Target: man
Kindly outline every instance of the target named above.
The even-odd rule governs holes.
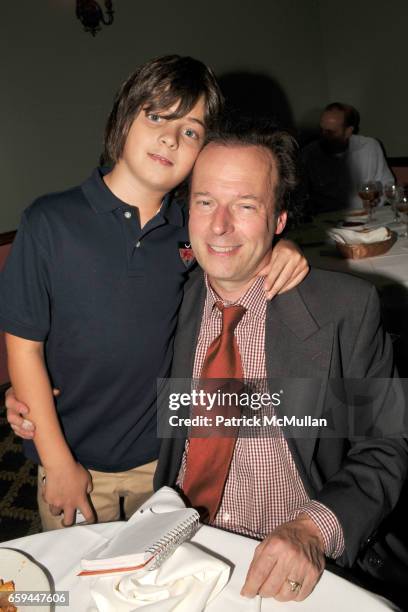
[[[314,381],[353,379],[392,378],[394,371],[391,342],[380,327],[378,300],[374,288],[364,281],[344,275],[314,270],[293,290],[266,303],[256,271],[263,266],[272,238],[284,229],[294,178],[293,143],[289,135],[262,126],[261,130],[226,132],[213,135],[196,162],[191,183],[189,232],[194,253],[206,276],[199,273],[187,283],[175,339],[172,379],[203,379],[203,387],[215,378],[276,379],[287,380],[282,389],[287,398],[278,415],[321,415],[321,406],[313,389]],[[408,456],[405,441],[374,432],[371,422],[367,425],[368,437],[345,439],[344,429],[333,437],[299,436],[297,430],[277,427],[267,436],[200,435],[194,427],[188,440],[186,429],[181,426],[173,436],[164,430],[154,487],[178,486],[192,506],[198,507],[211,525],[263,540],[256,551],[241,594],[271,596],[279,600],[301,600],[309,595],[323,571],[325,555],[344,565],[352,565],[386,514],[395,506],[407,471]],[[377,429],[395,418],[387,413],[386,400],[371,404]],[[343,404],[332,402],[332,421],[339,423],[345,417]],[[161,411],[161,423],[166,423],[166,396]]]
[[[88,180],[73,189],[39,198],[25,212],[11,253],[1,276],[0,325],[6,332],[10,376],[17,398],[27,405],[36,430],[25,444],[26,455],[38,464],[38,503],[44,530],[72,524],[79,509],[87,522],[118,520],[121,497],[127,518],[150,495],[159,444],[156,434],[156,378],[167,375],[172,355],[172,339],[190,261],[185,207],[170,193],[187,177],[204,142],[206,129],[216,120],[223,100],[212,70],[193,58],[174,55],[151,60],[134,72],[121,87],[107,125],[104,156],[112,163],[110,169],[96,169]],[[294,270],[283,255],[283,285]],[[22,421],[19,415],[9,418],[17,429]],[[61,394],[54,400],[51,386],[59,387]],[[27,414],[27,407],[17,406],[18,410]]]
[[[312,212],[316,213],[347,208],[362,208],[362,202],[358,195],[359,187],[363,181],[379,181],[384,184],[394,179],[389,169],[380,145],[374,138],[358,135],[360,118],[357,110],[351,106],[343,103],[336,102],[328,105],[324,110],[320,119],[320,127],[321,135],[320,139],[311,143],[304,148],[302,152],[305,173],[308,186]]]

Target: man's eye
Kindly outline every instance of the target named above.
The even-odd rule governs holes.
[[[240,204],[239,207],[241,210],[248,211],[255,211],[256,209],[257,208],[253,205],[247,204]]]
[[[212,202],[204,200],[200,200],[196,201],[196,206],[201,209],[204,210],[208,210],[211,208],[212,204]]]

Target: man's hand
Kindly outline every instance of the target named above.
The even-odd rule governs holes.
[[[92,479],[90,474],[83,466],[78,463],[72,462],[72,464],[65,466],[63,472],[59,469],[49,468],[45,470],[46,474],[42,493],[44,501],[48,503],[52,514],[57,517],[62,511],[64,514],[62,525],[66,527],[74,524],[76,509],[80,509],[87,523],[91,523],[95,522],[95,516],[88,499],[88,495],[92,490]]]
[[[10,387],[5,394],[5,404],[7,411],[6,416],[8,422],[16,435],[25,439],[33,439],[35,432],[35,426],[27,417],[29,413],[29,409],[26,404],[18,401],[14,393],[13,387]],[[53,389],[53,394],[56,398],[61,392],[57,389]]]
[[[258,274],[258,276],[265,276],[264,288],[266,292],[267,299],[272,299],[276,294],[285,292],[291,289],[300,283],[305,277],[309,270],[308,262],[296,244],[288,240],[281,239],[271,251],[271,257],[269,262]]]
[[[273,597],[279,601],[304,600],[312,591],[319,579],[324,569],[325,564],[323,540],[319,529],[307,515],[301,515],[295,520],[281,525],[261,543],[256,548],[241,594],[247,597],[253,597],[258,594],[262,597]]]

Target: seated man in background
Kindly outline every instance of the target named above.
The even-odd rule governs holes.
[[[363,181],[379,181],[383,183],[393,181],[393,177],[389,169],[380,145],[374,138],[358,135],[360,117],[358,112],[353,106],[336,102],[328,105],[324,110],[320,119],[320,127],[321,135],[320,139],[312,142],[303,149],[302,156],[310,200],[311,212],[316,213],[349,208],[362,208],[362,203],[358,195],[359,187]]]
[[[381,328],[378,298],[374,287],[360,278],[314,269],[296,288],[267,303],[256,271],[263,266],[273,237],[283,231],[294,182],[294,142],[289,135],[264,125],[254,129],[236,129],[213,134],[197,160],[191,181],[189,236],[201,269],[187,281],[175,339],[172,378],[176,380],[193,378],[214,385],[209,379],[242,379],[270,383],[274,379],[285,379],[283,403],[275,411],[280,416],[323,414],[314,393],[298,393],[298,384],[357,378],[381,386],[381,380],[395,377],[391,341]],[[396,504],[407,472],[408,456],[406,441],[400,436],[388,437],[385,430],[403,421],[403,405],[395,419],[394,403],[386,394],[366,429],[367,435],[353,438],[348,429],[328,437],[321,426],[318,434],[300,433],[278,424],[265,435],[219,434],[206,436],[183,427],[164,433],[154,484],[156,489],[166,485],[180,488],[188,502],[199,510],[210,525],[260,540],[241,593],[246,596],[272,596],[279,600],[303,600],[310,594],[323,571],[327,556],[342,566],[351,566],[365,549],[381,522]],[[334,401],[329,405],[334,423],[346,418],[348,408]],[[161,423],[174,425],[166,416],[169,406],[167,392],[160,406]],[[363,418],[375,408],[371,393]],[[200,407],[210,417],[212,412]]]

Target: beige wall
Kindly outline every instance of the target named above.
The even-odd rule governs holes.
[[[35,197],[45,192],[63,189],[84,179],[96,163],[101,149],[103,126],[117,86],[140,63],[151,57],[167,53],[191,54],[212,65],[218,75],[233,71],[255,72],[272,78],[281,89],[295,122],[302,126],[315,126],[321,106],[336,98],[352,102],[363,112],[362,131],[381,138],[390,156],[408,155],[405,114],[408,82],[398,61],[407,54],[405,38],[408,19],[408,2],[403,0],[296,0],[209,0],[198,2],[179,0],[144,3],[134,0],[113,0],[116,12],[114,25],[104,29],[94,38],[84,32],[75,15],[75,0],[20,0],[3,4],[0,23],[1,92],[0,174],[2,187],[0,209],[0,233],[16,228],[22,211]]]
[[[408,156],[408,81],[407,77],[408,61],[407,31],[408,17],[408,4],[407,0],[330,0],[319,0],[322,26],[322,32],[330,101],[344,101],[355,105],[361,113],[361,133],[379,138],[385,147],[388,156]]]
[[[285,92],[295,119],[301,120],[325,101],[327,93],[321,57],[321,39],[317,29],[317,0],[209,0],[198,2],[179,0],[144,3],[137,0],[113,0],[116,11],[114,24],[98,33],[94,39],[83,31],[74,14],[75,0],[20,0],[2,5],[0,25],[1,88],[0,105],[2,136],[0,140],[0,170],[2,186],[0,213],[0,233],[16,228],[21,212],[36,195],[73,185],[85,178],[98,160],[104,123],[118,85],[140,63],[154,56],[169,53],[191,54],[212,65],[218,74],[236,70],[247,70],[264,73],[276,79]]]

